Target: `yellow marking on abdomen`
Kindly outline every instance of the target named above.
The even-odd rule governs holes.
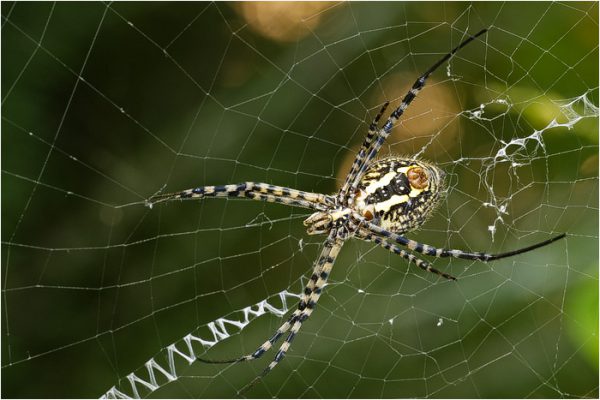
[[[392,180],[397,174],[397,172],[393,171],[389,172],[379,179],[375,181],[367,186],[366,186],[364,190],[367,194],[368,195],[373,193],[378,189],[386,186],[389,185]]]
[[[389,199],[381,202],[375,203],[373,204],[375,208],[376,211],[381,211],[388,212],[391,208],[392,206],[408,202],[410,196],[406,195],[394,195]]]

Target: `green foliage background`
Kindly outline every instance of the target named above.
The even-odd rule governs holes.
[[[465,112],[498,98],[512,101],[508,111],[499,102],[485,109],[488,122],[452,113],[453,131],[444,125],[425,136],[395,136],[386,150],[411,154],[432,141],[423,155],[441,165],[450,175],[450,191],[437,217],[411,237],[436,245],[487,251],[512,250],[566,231],[569,238],[543,250],[489,265],[439,259],[434,265],[460,277],[456,284],[425,275],[382,250],[362,243],[348,243],[338,260],[330,286],[284,362],[247,395],[261,397],[598,397],[598,118],[585,118],[571,127],[550,128],[543,133],[544,149],[528,141],[522,150],[522,168],[498,161],[486,178],[509,207],[492,243],[487,228],[498,215],[483,204],[491,199],[480,179],[493,154],[506,142],[546,127],[553,118],[566,122],[553,101],[583,96],[598,105],[598,3],[531,3],[333,3],[307,36],[286,42],[272,40],[253,30],[232,3],[28,3],[2,2],[2,397],[98,397],[168,345],[205,324],[285,289],[299,290],[299,278],[309,271],[323,238],[306,236],[301,223],[305,210],[238,201],[183,202],[148,208],[143,201],[158,191],[253,180],[327,193],[336,191],[346,161],[360,143],[369,122],[390,90],[383,79],[396,74],[409,84],[434,60],[471,33],[490,26],[484,41],[467,47],[451,64],[451,79],[443,66],[434,78]],[[197,364],[183,370],[183,377],[151,394],[160,397],[231,397],[267,365],[265,361],[228,367]],[[225,358],[252,351],[282,322],[276,317],[264,317],[204,354],[209,358]],[[418,124],[430,123],[426,113],[414,117]],[[427,103],[427,89],[417,102]],[[586,112],[579,101],[575,111]]]

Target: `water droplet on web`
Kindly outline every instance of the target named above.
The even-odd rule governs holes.
[[[443,318],[439,318],[437,323],[436,326],[439,327],[442,325],[443,325]]]

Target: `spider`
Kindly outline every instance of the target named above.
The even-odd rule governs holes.
[[[288,334],[270,364],[251,382],[237,394],[244,392],[259,380],[266,376],[285,356],[302,325],[312,314],[326,284],[337,256],[346,240],[355,238],[374,243],[413,263],[419,268],[452,280],[456,278],[433,267],[414,253],[438,258],[449,257],[487,262],[524,253],[547,245],[564,237],[564,233],[548,240],[516,250],[495,254],[438,248],[408,239],[403,235],[420,227],[432,213],[445,190],[444,172],[433,164],[420,159],[393,156],[375,160],[376,156],[398,120],[424,86],[427,78],[441,65],[448,60],[459,50],[488,31],[484,29],[469,37],[439,60],[417,79],[400,104],[380,128],[379,121],[390,103],[385,103],[370,125],[366,136],[355,158],[343,185],[336,195],[328,195],[308,192],[264,183],[246,182],[246,183],[199,187],[175,193],[158,195],[150,199],[151,203],[182,199],[213,197],[236,197],[278,203],[316,210],[304,222],[308,235],[327,234],[326,239],[297,308],[272,336],[252,353],[230,360],[199,360],[206,363],[235,363],[259,359],[284,335]]]

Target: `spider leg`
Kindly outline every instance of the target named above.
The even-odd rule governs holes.
[[[450,280],[457,280],[454,276],[447,274],[432,267],[428,262],[421,259],[393,244],[384,239],[374,235],[365,230],[361,230],[356,237],[363,240],[371,241],[392,252],[399,255],[410,262],[414,262],[416,266],[424,270],[441,276]]]
[[[279,203],[324,211],[335,202],[334,197],[317,193],[313,193],[264,183],[246,182],[245,183],[216,186],[206,186],[189,189],[174,193],[157,195],[148,200],[152,204],[176,200],[212,197],[235,197]]]
[[[279,327],[271,337],[256,350],[252,353],[234,359],[222,360],[213,360],[209,359],[197,358],[199,361],[210,364],[224,364],[235,363],[254,360],[259,358],[273,346],[283,334],[287,332],[295,321],[296,321],[300,312],[299,310],[296,310],[289,318],[286,322]]]
[[[385,102],[381,109],[371,124],[363,143],[356,156],[349,172],[342,187],[338,193],[338,201],[340,204],[345,200],[349,186],[352,183],[364,161],[371,146],[372,141],[378,130],[378,123],[389,104],[389,102]]]
[[[544,241],[519,249],[502,253],[495,254],[491,254],[480,252],[466,252],[461,250],[451,249],[437,248],[426,244],[422,244],[413,240],[408,239],[398,234],[386,230],[365,220],[362,225],[372,233],[380,237],[386,238],[403,246],[405,246],[412,251],[422,254],[433,256],[438,258],[451,257],[470,260],[477,260],[486,262],[500,259],[528,252],[550,244],[565,237],[565,233]]]
[[[323,288],[326,284],[336,258],[342,248],[343,240],[339,238],[336,230],[334,228],[329,235],[320,256],[315,264],[311,278],[305,288],[304,294],[298,305],[298,309],[294,312],[295,318],[288,335],[277,352],[273,360],[257,377],[238,392],[238,395],[243,394],[264,377],[284,358],[301,326],[311,315],[315,306],[319,299]]]
[[[235,363],[254,360],[263,356],[278,340],[283,335],[290,330],[290,332],[276,354],[274,359],[263,371],[263,372],[241,390],[238,394],[245,392],[266,375],[281,361],[287,352],[295,336],[304,322],[311,314],[316,304],[320,297],[322,289],[325,285],[336,258],[342,246],[343,242],[338,236],[337,231],[333,230],[325,242],[324,247],[314,266],[312,275],[306,286],[298,307],[284,324],[280,326],[272,336],[252,353],[234,359],[224,360],[214,360],[198,358],[199,361],[210,364],[218,364]]]
[[[349,204],[351,205],[354,199],[354,193],[363,174],[368,167],[370,161],[374,159],[385,141],[390,134],[395,124],[425,85],[427,78],[441,65],[448,60],[459,50],[481,35],[487,32],[487,29],[483,29],[474,35],[465,40],[439,60],[433,65],[415,81],[413,85],[403,99],[400,105],[392,112],[382,128],[378,130],[376,139],[371,145],[367,156],[363,158],[357,172],[353,178],[352,183],[348,186],[347,191],[339,198],[344,198],[349,197]]]

